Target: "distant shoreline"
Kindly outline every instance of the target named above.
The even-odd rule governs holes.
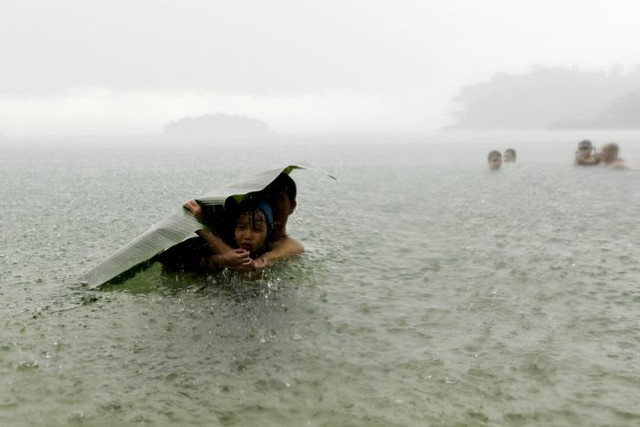
[[[8,146],[18,144],[38,145],[55,144],[89,145],[126,144],[150,144],[163,145],[184,142],[196,145],[207,145],[270,144],[325,144],[340,143],[369,144],[405,142],[412,143],[449,142],[496,139],[517,141],[554,140],[576,142],[582,139],[592,139],[594,143],[607,142],[629,142],[640,141],[640,129],[529,129],[525,130],[503,129],[447,129],[441,128],[422,132],[380,132],[376,133],[354,132],[305,132],[276,133],[266,136],[170,136],[159,133],[149,134],[77,135],[52,135],[18,136],[5,135],[0,140],[0,146]]]

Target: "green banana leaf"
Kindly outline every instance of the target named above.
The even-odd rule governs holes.
[[[198,230],[202,228],[202,224],[191,214],[183,208],[179,208],[175,213],[151,227],[141,235],[116,251],[90,270],[83,274],[80,278],[81,283],[92,289],[96,289],[118,276],[125,275],[132,275],[149,267],[153,257],[190,237]],[[240,202],[250,193],[261,191],[271,183],[281,173],[289,174],[295,169],[319,170],[305,164],[289,165],[283,168],[274,169],[259,173],[237,182],[213,190],[200,197],[194,199],[204,206],[224,206],[225,202],[230,196]],[[324,173],[334,179],[331,175]]]

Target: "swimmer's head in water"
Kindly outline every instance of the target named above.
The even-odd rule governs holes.
[[[605,145],[604,145],[601,150],[603,161],[608,162],[606,161],[611,161],[617,158],[618,156],[619,150],[619,146],[615,143],[609,143]]]
[[[503,160],[505,163],[510,162],[515,162],[516,160],[516,153],[515,149],[509,148],[510,149],[506,149],[504,153]]]
[[[498,170],[500,167],[502,163],[502,156],[500,152],[496,150],[491,150],[493,151],[490,151],[487,158],[490,171],[491,170]]]

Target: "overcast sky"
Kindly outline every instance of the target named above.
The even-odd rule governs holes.
[[[627,70],[640,63],[640,0],[316,0],[174,0],[0,0],[0,132],[13,136],[85,134],[158,134],[169,120],[218,112],[244,115],[265,120],[277,133],[304,132],[425,131],[449,124],[453,98],[463,86],[480,83],[500,72],[521,74],[538,65],[575,67],[587,71],[608,71],[616,64]]]

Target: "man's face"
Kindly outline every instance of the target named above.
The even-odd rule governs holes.
[[[578,148],[578,152],[582,155],[586,157],[587,157],[591,154],[592,148],[592,146],[588,144],[580,144]]]
[[[606,145],[601,149],[602,159],[605,161],[609,161],[615,159],[616,156],[615,151],[612,146],[608,145]]]
[[[502,159],[500,155],[494,154],[489,157],[488,161],[490,170],[496,170],[500,168],[502,161]]]
[[[515,155],[511,152],[509,151],[505,152],[505,153],[503,158],[504,162],[514,162],[515,160]]]

